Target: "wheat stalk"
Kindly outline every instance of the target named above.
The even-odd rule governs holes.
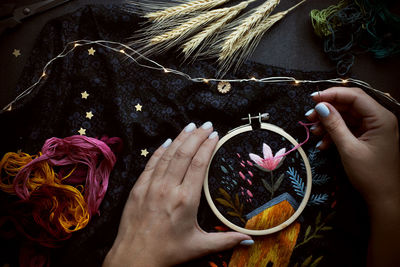
[[[189,58],[196,49],[201,45],[201,47],[194,58],[201,53],[202,49],[210,43],[210,39],[214,36],[215,37],[219,30],[238,15],[241,11],[247,7],[249,3],[250,3],[256,0],[250,0],[241,3],[237,5],[230,8],[228,14],[218,20],[214,23],[210,25],[187,41],[186,43],[181,46],[182,50],[185,55],[185,60]]]
[[[178,43],[192,33],[212,21],[217,20],[222,17],[226,16],[231,10],[231,8],[220,8],[203,13],[195,17],[190,19],[183,23],[179,26],[165,33],[151,38],[148,47],[152,47],[149,53],[159,53],[165,50],[170,48]]]
[[[170,7],[163,10],[153,12],[145,14],[144,17],[152,21],[159,21],[167,19],[174,17],[178,17],[184,15],[190,14],[194,12],[202,11],[211,9],[215,7],[224,4],[230,0],[196,0],[194,1],[190,1],[186,3],[175,6]]]
[[[267,16],[273,11],[275,7],[279,4],[280,0],[269,0],[260,6],[252,10],[250,16],[247,16],[233,25],[232,24],[233,31],[225,38],[221,48],[218,60],[220,62],[226,62],[233,55],[240,45],[244,35],[249,31],[251,31],[254,26],[258,24]]]

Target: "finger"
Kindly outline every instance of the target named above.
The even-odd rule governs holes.
[[[230,249],[238,245],[242,242],[243,245],[251,245],[255,243],[250,236],[241,233],[235,232],[225,232],[223,233],[205,233],[203,237],[198,242],[200,251],[203,251],[204,254],[214,253]]]
[[[327,134],[325,134],[323,138],[317,143],[315,147],[320,150],[325,150],[329,148],[332,143],[332,141],[331,137]]]
[[[197,152],[199,148],[204,141],[209,135],[212,131],[212,122],[206,122],[200,127],[189,137],[183,143],[180,147],[178,147],[173,157],[173,159],[168,166],[166,173],[168,177],[168,183],[172,185],[177,185],[181,184],[183,179],[194,156]]]
[[[196,125],[193,123],[189,123],[181,132],[175,139],[163,154],[162,156],[155,167],[152,177],[153,177],[151,183],[155,183],[158,181],[162,180],[170,163],[170,162],[173,158],[177,150],[186,140],[194,131],[196,129]]]
[[[188,191],[197,205],[200,199],[201,192],[203,183],[206,175],[207,167],[219,138],[217,132],[212,132],[200,147],[191,162],[182,183],[183,189]]]
[[[315,109],[318,114],[319,119],[321,123],[324,127],[327,132],[339,149],[350,145],[357,141],[357,140],[347,127],[343,119],[337,110],[330,104],[325,102],[322,102],[316,105]]]
[[[310,130],[314,135],[319,136],[324,135],[326,132],[322,125],[319,122],[318,124],[312,125],[310,128]]]
[[[319,102],[328,102],[334,104],[334,105],[339,104],[347,106],[352,110],[362,117],[374,117],[383,112],[384,108],[377,102],[371,97],[362,90],[358,88],[338,87],[333,87],[318,93],[318,92],[312,94],[312,100]]]

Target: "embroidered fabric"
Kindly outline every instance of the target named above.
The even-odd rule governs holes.
[[[13,106],[13,111],[0,114],[0,122],[3,127],[0,150],[1,154],[20,149],[29,153],[37,153],[46,139],[54,136],[63,137],[77,134],[81,127],[85,129],[88,136],[120,136],[124,143],[124,150],[111,175],[108,191],[100,208],[100,216],[95,216],[86,228],[74,234],[61,248],[50,251],[52,266],[100,266],[116,235],[123,207],[130,190],[143,169],[150,155],[146,157],[141,156],[141,150],[146,148],[151,154],[165,139],[175,137],[187,123],[193,121],[198,125],[210,119],[221,135],[243,123],[239,119],[250,113],[268,112],[271,117],[269,122],[277,125],[299,140],[305,140],[304,128],[296,123],[304,118],[304,113],[314,106],[308,94],[327,88],[330,84],[304,85],[241,83],[231,83],[231,90],[225,94],[218,93],[218,83],[193,83],[175,75],[141,68],[123,59],[120,54],[98,47],[93,47],[96,51],[93,56],[88,55],[87,47],[75,51],[71,55],[56,62],[48,73],[48,77],[28,96]],[[320,266],[365,266],[368,235],[368,223],[366,210],[360,197],[350,185],[346,178],[335,148],[325,152],[318,152],[314,147],[318,140],[314,135],[303,148],[308,154],[313,173],[313,189],[309,204],[298,221],[299,227],[294,247],[288,256],[289,265],[301,264],[311,256],[313,261],[322,256]],[[140,25],[140,18],[120,10],[119,6],[107,5],[103,6],[90,6],[55,20],[46,25],[38,40],[18,85],[18,91],[24,90],[38,78],[45,63],[59,53],[67,42],[79,39],[102,39],[124,42]],[[307,79],[318,79],[334,77],[334,73],[294,71],[247,62],[233,77],[243,77],[290,76]],[[181,65],[172,52],[156,60],[170,68],[175,68],[197,77],[213,77],[216,70],[211,62],[199,62]],[[301,198],[304,177],[300,166],[285,169],[285,186],[293,188],[293,198]],[[202,197],[198,216],[199,224],[207,231],[217,231],[222,224],[213,214],[206,202]],[[183,266],[222,266],[230,261],[232,251],[226,251],[183,264]],[[18,248],[21,244],[17,239],[7,240],[8,246],[0,251],[0,264],[17,265]],[[10,199],[0,192],[1,205],[6,205]],[[86,100],[80,96],[84,90],[89,94]],[[84,114],[91,111],[94,116],[89,119]],[[134,106],[138,104],[143,105],[140,112]],[[274,265],[280,264],[271,260]]]

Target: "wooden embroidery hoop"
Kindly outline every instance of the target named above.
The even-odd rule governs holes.
[[[208,204],[218,219],[228,227],[234,230],[245,234],[259,236],[272,234],[281,230],[288,226],[298,218],[306,206],[311,193],[312,179],[312,174],[310,164],[307,156],[301,146],[297,150],[303,160],[306,171],[307,177],[306,190],[303,198],[298,208],[292,216],[282,223],[274,227],[263,230],[252,230],[241,227],[234,224],[225,218],[217,208],[212,199],[209,189],[208,180],[210,167],[213,159],[220,147],[230,139],[235,136],[242,133],[251,131],[253,130],[252,119],[258,118],[260,125],[260,129],[271,131],[282,136],[295,146],[299,143],[281,128],[273,124],[262,122],[262,120],[269,119],[269,113],[259,114],[260,115],[252,117],[249,113],[248,118],[244,118],[241,120],[249,120],[249,123],[238,127],[230,131],[223,137],[218,142],[207,169],[203,187]]]

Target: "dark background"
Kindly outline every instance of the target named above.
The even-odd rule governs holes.
[[[323,52],[322,41],[314,34],[309,15],[312,9],[321,9],[338,2],[338,0],[309,0],[288,15],[271,29],[264,37],[253,55],[252,60],[266,64],[285,68],[306,71],[324,71],[336,69],[334,65]],[[41,30],[48,21],[61,15],[73,12],[77,9],[90,4],[123,3],[123,0],[73,0],[68,3],[43,13],[24,20],[23,24],[12,30],[7,32],[0,36],[0,104],[1,108],[10,102],[15,96],[14,90],[26,62]],[[400,57],[381,60],[373,59],[371,55],[365,54],[356,57],[355,64],[352,69],[350,76],[369,82],[374,88],[390,93],[395,99],[400,100],[400,93],[397,82],[400,71]],[[282,0],[276,11],[285,10],[299,1],[294,0]],[[20,6],[38,1],[14,0],[2,0],[0,4],[7,3],[15,3]],[[11,54],[15,48],[21,50],[21,56],[16,57]]]

